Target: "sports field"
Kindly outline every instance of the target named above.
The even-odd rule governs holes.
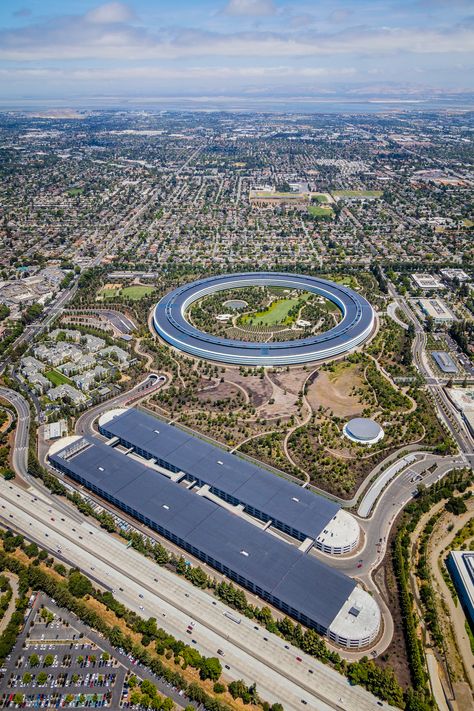
[[[240,323],[247,324],[263,326],[290,325],[296,318],[289,315],[290,310],[302,300],[307,300],[311,294],[306,293],[297,298],[283,299],[275,301],[265,310],[251,314],[244,315]]]

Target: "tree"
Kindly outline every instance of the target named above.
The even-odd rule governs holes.
[[[210,679],[213,681],[217,681],[221,675],[222,671],[222,667],[218,659],[214,657],[207,658],[203,657],[201,662],[200,671],[200,676],[201,680]]]
[[[26,671],[23,675],[22,680],[24,684],[29,684],[31,681],[32,677],[31,673],[27,672]]]
[[[467,509],[466,505],[463,499],[459,497],[451,497],[445,505],[445,509],[449,512],[458,515],[465,513]]]
[[[39,659],[38,655],[34,653],[35,654],[30,655],[29,659],[29,663],[31,667],[35,667],[39,665]]]
[[[68,580],[68,586],[69,590],[74,596],[79,598],[91,593],[92,591],[92,584],[89,579],[84,576],[77,570],[73,570],[70,574]]]
[[[37,682],[40,686],[45,684],[48,678],[46,672],[42,671],[37,676]]]
[[[48,667],[52,665],[54,660],[54,659],[53,655],[49,654],[44,658],[43,666]]]

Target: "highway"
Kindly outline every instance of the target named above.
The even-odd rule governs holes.
[[[127,548],[124,542],[88,522],[79,523],[57,507],[56,501],[34,495],[0,479],[1,517],[5,523],[89,575],[98,583],[113,590],[118,600],[145,617],[154,616],[162,627],[185,642],[193,644],[203,654],[216,656],[218,648],[225,652],[221,659],[229,678],[243,678],[248,684],[256,682],[259,693],[272,703],[278,701],[284,705],[286,711],[307,707],[318,711],[370,710],[380,708],[376,698],[360,687],[352,687],[345,677],[313,659],[253,622],[232,613],[238,623],[224,614],[230,610],[206,592],[189,584],[186,580],[157,565],[131,548]],[[191,636],[185,630],[192,620],[195,624]],[[384,703],[383,708],[392,708]]]
[[[16,411],[17,417],[17,421],[12,456],[12,466],[15,472],[19,474],[22,478],[27,478],[28,447],[30,420],[30,411],[28,402],[22,395],[11,389],[0,387],[0,396],[11,404]]]

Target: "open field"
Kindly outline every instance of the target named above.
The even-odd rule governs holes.
[[[133,300],[138,300],[152,293],[154,289],[153,287],[137,285],[135,286],[126,287],[120,291],[120,296]]]
[[[112,299],[118,297],[120,294],[120,288],[110,289],[112,288],[103,288],[98,294],[98,298],[101,299]]]
[[[309,214],[315,217],[330,217],[334,214],[332,208],[328,207],[322,207],[315,205],[309,205],[308,210]]]
[[[75,385],[71,380],[58,371],[53,369],[52,370],[45,372],[45,377],[55,386],[63,384],[67,384],[73,386]]]
[[[333,193],[335,197],[356,197],[365,198],[363,197],[372,198],[378,198],[382,196],[383,192],[379,190],[364,190],[335,190]]]
[[[242,325],[252,323],[252,325],[270,326],[283,324],[288,325],[295,319],[289,316],[289,311],[301,301],[309,298],[310,294],[304,294],[297,298],[283,299],[274,302],[265,310],[252,314],[244,315],[241,320]]]
[[[100,300],[108,300],[116,298],[124,298],[138,301],[142,298],[152,293],[154,289],[150,286],[136,285],[123,288],[118,287],[116,288],[111,288],[107,285],[99,291],[97,298]]]
[[[361,367],[357,364],[342,363],[335,365],[335,372],[319,370],[318,376],[308,388],[307,399],[314,412],[320,406],[330,409],[336,417],[348,417],[360,414],[365,407],[353,390],[363,387],[363,376]]]

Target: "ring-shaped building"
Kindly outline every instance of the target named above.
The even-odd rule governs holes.
[[[171,292],[161,299],[155,308],[153,315],[154,327],[162,339],[175,348],[199,358],[246,366],[282,366],[317,361],[348,352],[366,340],[374,328],[374,310],[364,297],[351,289],[331,281],[315,277],[288,273],[268,272],[254,272],[215,276],[190,283]],[[209,294],[224,290],[255,286],[280,287],[308,291],[319,295],[336,304],[342,312],[342,320],[334,327],[323,333],[305,338],[272,343],[252,342],[222,338],[201,331],[190,324],[186,317],[186,313],[191,304]]]

